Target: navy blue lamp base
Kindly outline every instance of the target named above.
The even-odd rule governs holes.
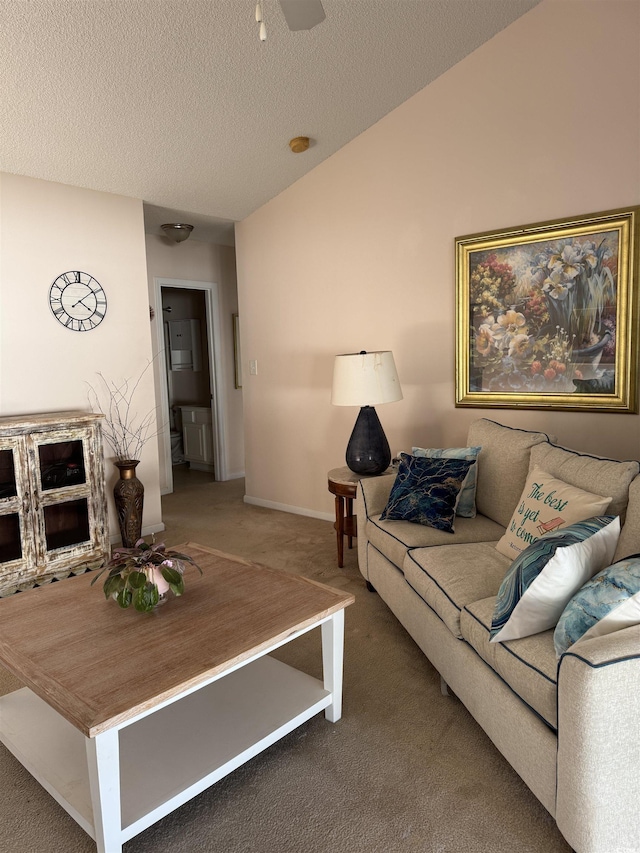
[[[389,466],[391,459],[391,454],[389,445],[374,407],[370,406],[363,406],[360,411],[348,444],[346,455],[346,461],[349,468],[354,472],[361,475],[377,475],[383,473]]]

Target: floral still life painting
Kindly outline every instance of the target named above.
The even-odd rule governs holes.
[[[484,406],[636,411],[636,369],[638,250],[638,208],[622,211],[456,239],[457,307],[457,361],[456,404]]]

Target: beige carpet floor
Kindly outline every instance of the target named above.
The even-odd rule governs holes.
[[[346,552],[345,569],[337,568],[334,530],[327,522],[243,504],[244,481],[215,483],[208,474],[176,469],[176,491],[162,500],[168,546],[191,540],[354,592],[357,602],[346,610],[345,668],[343,718],[333,725],[319,715],[238,770],[126,844],[127,853],[397,853],[570,853],[551,817],[497,751],[456,697],[442,697],[436,672],[376,594],[368,592],[357,567],[356,549]],[[94,843],[0,744],[0,853],[94,853]],[[320,641],[318,629],[278,652],[281,658],[320,677]],[[0,670],[0,694],[13,688],[14,680]]]

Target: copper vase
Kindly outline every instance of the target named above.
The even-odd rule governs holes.
[[[115,461],[120,473],[120,478],[114,486],[114,496],[123,547],[134,547],[137,541],[141,538],[144,494],[144,486],[137,477],[135,470],[140,460]]]

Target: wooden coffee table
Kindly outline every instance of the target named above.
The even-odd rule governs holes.
[[[341,717],[344,622],[344,608],[355,601],[353,596],[300,577],[260,566],[192,543],[178,548],[191,554],[204,571],[203,577],[189,566],[184,596],[172,599],[151,614],[142,614],[105,600],[99,583],[92,587],[88,573],[0,600],[0,662],[27,686],[0,698],[0,740],[96,842],[99,853],[119,853],[126,842],[321,711],[333,723]],[[271,657],[267,654],[316,627],[321,625],[323,673],[322,682]]]

